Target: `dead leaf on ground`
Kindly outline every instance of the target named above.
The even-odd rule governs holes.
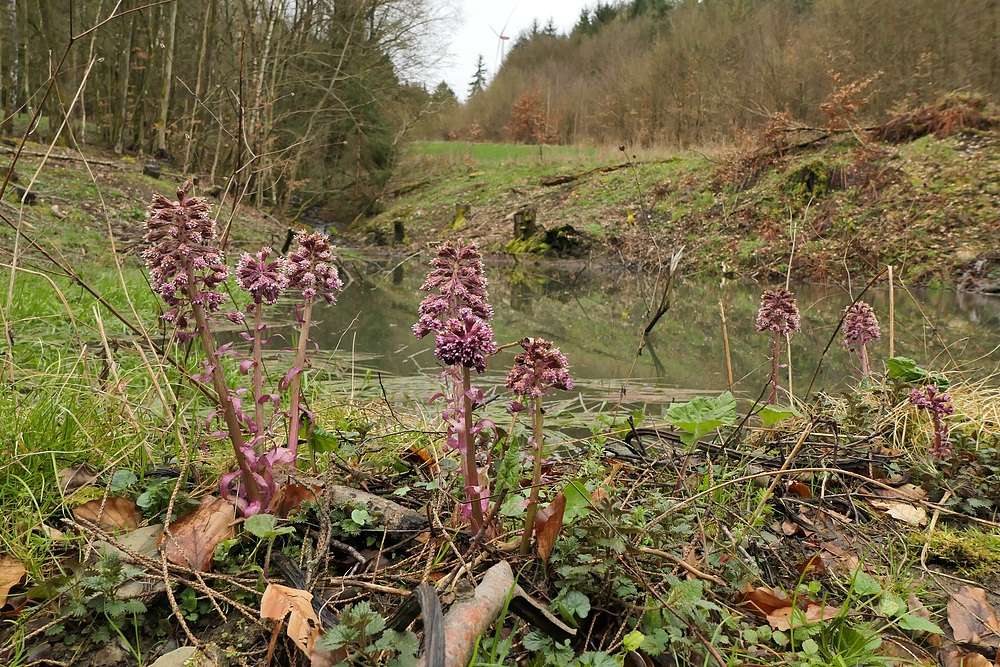
[[[963,648],[955,646],[951,646],[941,650],[940,654],[941,664],[945,667],[994,667],[994,663],[981,654],[969,651]]]
[[[915,506],[906,502],[879,500],[868,500],[872,507],[885,511],[885,513],[894,518],[910,525],[919,526],[925,526],[928,521],[926,510],[921,506]]]
[[[21,562],[8,556],[0,556],[0,608],[5,606],[9,592],[12,587],[18,584],[26,572],[25,568]]]
[[[84,521],[92,523],[104,530],[122,529],[128,531],[136,529],[142,520],[141,514],[132,500],[119,497],[109,497],[105,499],[100,498],[92,500],[77,507],[73,510],[73,514],[77,521]]]
[[[79,464],[60,470],[57,474],[59,481],[60,488],[64,494],[72,492],[80,488],[94,483],[98,478],[87,464]]]
[[[276,584],[269,584],[262,597],[260,611],[262,619],[279,621],[288,616],[286,631],[287,635],[306,656],[311,656],[313,647],[320,635],[321,625],[311,603],[313,595],[306,591]]]
[[[918,665],[938,666],[938,660],[924,649],[902,638],[893,636],[883,636],[881,645],[878,650],[878,655],[890,658],[885,664],[892,667],[911,667]]]
[[[955,641],[962,643],[997,648],[1000,644],[1000,621],[995,610],[987,601],[984,589],[967,586],[963,586],[951,595],[948,604],[948,620],[954,633]]]
[[[204,497],[200,506],[182,516],[169,527],[169,534],[166,529],[159,539],[159,546],[171,563],[204,572],[210,570],[216,546],[221,542],[232,537],[234,533],[235,507],[226,500],[209,495]]]
[[[308,486],[301,484],[294,483],[283,486],[276,496],[271,504],[274,509],[274,513],[281,518],[287,518],[290,513],[298,509],[303,502],[308,501],[315,501],[317,497],[316,492]]]
[[[535,518],[535,531],[539,554],[543,562],[547,561],[553,549],[563,524],[563,518],[567,500],[565,494],[560,491],[550,504],[538,512]]]
[[[804,576],[815,575],[817,576],[823,573],[826,569],[826,565],[823,558],[820,553],[816,553],[795,567],[797,571]]]
[[[808,499],[812,498],[812,493],[810,488],[802,482],[794,481],[789,484],[787,488],[787,492],[796,496],[802,499]]]
[[[753,588],[749,586],[736,598],[736,604],[745,606],[754,614],[765,617],[779,609],[791,607],[792,601],[781,591],[776,591],[768,587]]]
[[[765,618],[774,630],[788,631],[793,627],[812,624],[832,619],[840,613],[841,608],[810,602],[802,615],[796,614],[793,620],[794,607],[786,607],[776,610]]]

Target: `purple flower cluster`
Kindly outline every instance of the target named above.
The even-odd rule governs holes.
[[[515,356],[514,365],[509,373],[506,383],[508,389],[519,396],[535,398],[541,396],[551,387],[569,391],[574,385],[567,369],[568,361],[558,348],[552,348],[552,342],[539,338],[522,338],[519,343],[525,351]]]
[[[880,328],[872,307],[864,301],[859,301],[847,308],[843,326],[845,345],[852,349],[858,350],[867,343],[880,338]]]
[[[263,247],[257,254],[243,253],[238,263],[236,271],[236,279],[239,287],[250,294],[256,304],[273,305],[282,291],[288,287],[289,279],[287,274],[288,262],[280,256],[269,262],[268,259],[273,251],[271,247]]]
[[[343,287],[343,283],[339,277],[329,239],[325,234],[300,232],[296,238],[297,248],[289,255],[287,273],[288,287],[301,290],[304,298],[310,299],[319,294],[332,306],[335,302],[334,292],[340,291]]]
[[[757,332],[770,331],[784,335],[801,329],[799,312],[792,293],[782,287],[777,290],[766,290],[761,297],[760,307],[756,321]]]
[[[932,417],[934,430],[934,446],[931,453],[936,457],[941,458],[952,454],[948,439],[949,429],[948,424],[943,421],[943,417],[953,414],[954,408],[951,403],[952,398],[949,393],[941,391],[937,385],[928,385],[920,389],[912,389],[909,398],[910,402],[918,408],[927,410]]]
[[[433,267],[421,289],[429,292],[437,289],[437,294],[428,295],[418,309],[419,319],[413,328],[414,335],[419,339],[432,332],[437,333],[435,353],[444,364],[466,366],[482,374],[486,369],[486,358],[497,351],[493,330],[488,323],[494,313],[488,301],[487,284],[481,257],[474,243],[457,245],[445,242],[431,263]]]
[[[861,373],[866,376],[871,374],[871,368],[866,344],[880,337],[880,329],[872,307],[864,301],[860,301],[848,307],[844,318],[843,329],[845,346],[857,353],[861,366]]]
[[[226,301],[226,296],[215,289],[228,278],[229,269],[224,262],[220,251],[214,244],[216,234],[214,223],[209,216],[210,207],[206,199],[201,197],[188,197],[192,184],[188,180],[177,192],[177,201],[171,201],[159,194],[155,195],[148,213],[146,241],[150,244],[142,255],[150,271],[152,287],[171,308],[162,316],[182,330],[187,329],[189,312],[187,303],[203,306],[208,314],[214,312]]]

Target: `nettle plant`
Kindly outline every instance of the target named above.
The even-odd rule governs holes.
[[[208,425],[220,420],[225,427],[212,434],[230,440],[239,469],[221,477],[221,494],[235,504],[245,517],[270,511],[281,485],[279,477],[282,470],[295,467],[301,422],[301,381],[307,362],[308,337],[314,300],[320,296],[333,305],[335,293],[343,288],[326,235],[301,233],[296,238],[297,246],[287,259],[276,255],[268,246],[253,254],[243,253],[236,270],[237,285],[251,297],[244,311],[223,313],[227,320],[243,324],[250,318],[250,331],[240,335],[252,345],[249,357],[238,352],[228,343],[217,347],[212,329],[214,315],[220,312],[228,297],[219,290],[231,272],[216,244],[216,230],[206,198],[190,196],[191,182],[186,182],[177,192],[176,202],[156,194],[148,214],[146,242],[150,245],[143,253],[154,289],[169,307],[162,318],[176,327],[178,340],[200,339],[205,358],[202,372],[191,378],[212,384],[219,406],[208,415]],[[268,341],[262,309],[274,305],[285,291],[298,291],[304,302],[296,310],[299,338],[294,364],[270,392],[266,387],[262,351]],[[237,356],[241,375],[250,376],[250,387],[230,387],[221,364],[222,356]],[[287,445],[278,445],[281,425],[287,421]],[[251,415],[244,410],[243,404],[248,395],[255,404]],[[282,410],[282,394],[289,393],[288,410]]]

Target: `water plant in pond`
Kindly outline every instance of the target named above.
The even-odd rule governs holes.
[[[769,381],[771,388],[768,404],[776,404],[779,387],[779,371],[782,366],[780,361],[783,340],[794,332],[801,330],[799,312],[792,293],[782,287],[777,290],[766,290],[761,297],[761,302],[756,321],[757,332],[772,332],[772,342],[771,355],[772,367]]]
[[[515,409],[529,409],[532,415],[532,443],[534,448],[531,487],[520,548],[522,554],[528,552],[537,509],[543,457],[543,421],[542,398],[551,388],[571,390],[574,385],[567,369],[568,361],[558,348],[552,348],[552,342],[539,338],[523,338],[519,342],[524,351],[515,356],[514,365],[508,375],[506,387],[522,400],[511,405]],[[523,401],[530,401],[530,408],[526,408]]]
[[[943,458],[951,455],[950,441],[948,437],[949,427],[947,423],[943,421],[943,417],[953,414],[954,408],[951,402],[952,398],[950,394],[941,390],[937,385],[927,385],[922,388],[916,388],[911,391],[909,398],[910,402],[918,408],[925,410],[931,415],[934,433],[933,440],[932,455],[937,458]]]
[[[845,346],[858,355],[861,374],[865,376],[871,375],[871,367],[867,349],[867,344],[881,337],[879,324],[872,308],[869,304],[863,301],[858,301],[847,308],[843,326],[844,340]]]
[[[476,454],[476,440],[493,424],[488,420],[473,421],[473,403],[482,402],[482,391],[471,386],[471,369],[481,374],[486,370],[486,359],[498,351],[489,321],[493,315],[487,290],[487,282],[480,254],[475,244],[445,242],[439,249],[438,255],[431,261],[432,269],[420,289],[430,293],[418,307],[419,320],[413,327],[413,333],[419,339],[431,333],[435,334],[435,355],[450,368],[442,375],[451,380],[451,392],[445,396],[448,406],[441,413],[447,427],[447,445],[460,452],[462,459],[462,472],[467,502],[462,507],[463,513],[467,512],[474,532],[482,529],[489,500],[489,486],[481,483]]]

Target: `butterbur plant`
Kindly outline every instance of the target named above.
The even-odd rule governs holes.
[[[188,197],[192,183],[186,182],[177,192],[177,201],[171,201],[159,194],[155,195],[148,213],[146,240],[149,246],[142,255],[150,272],[152,287],[170,308],[162,318],[174,324],[181,338],[200,337],[206,360],[205,375],[210,377],[219,402],[219,411],[224,420],[242,478],[247,500],[250,505],[260,507],[262,500],[262,492],[246,455],[247,447],[242,430],[241,415],[227,384],[209,322],[209,315],[217,311],[226,300],[226,296],[216,290],[228,277],[229,271],[215,242],[216,232],[207,201],[200,197]]]
[[[212,332],[210,316],[221,308],[227,297],[217,290],[230,273],[215,242],[215,230],[205,198],[189,196],[191,184],[186,182],[173,202],[157,194],[149,211],[146,240],[150,245],[143,255],[151,274],[153,287],[170,308],[163,317],[177,327],[179,338],[199,337],[206,358],[203,373],[195,378],[212,383],[218,398],[218,408],[209,415],[208,422],[220,416],[227,429],[217,435],[229,438],[239,469],[221,477],[221,494],[236,505],[245,517],[268,511],[281,486],[276,476],[283,468],[293,467],[297,458],[301,373],[306,364],[306,348],[314,296],[320,295],[333,304],[333,292],[342,288],[327,238],[317,234],[299,234],[297,248],[287,260],[266,247],[255,253],[244,253],[236,266],[236,284],[251,297],[245,312],[226,313],[226,318],[240,323],[251,317],[251,332],[241,335],[252,344],[248,358],[232,350],[230,343],[217,348]],[[261,348],[266,344],[263,308],[275,304],[281,293],[291,288],[299,289],[305,301],[299,317],[300,339],[293,368],[278,382],[277,392],[266,392]],[[239,372],[251,376],[250,388],[229,388],[219,359],[226,354],[241,357]],[[281,393],[291,387],[288,446],[276,445],[276,421],[286,413],[280,411]],[[253,417],[243,411],[243,398],[250,394],[254,404]]]
[[[948,424],[943,421],[943,417],[953,414],[954,408],[951,402],[952,398],[949,393],[941,391],[937,385],[927,385],[922,388],[916,388],[912,390],[909,398],[910,402],[919,409],[926,410],[931,416],[934,431],[932,455],[937,458],[943,458],[951,455]]]
[[[776,404],[779,387],[779,371],[782,366],[781,361],[782,344],[786,336],[801,329],[799,312],[792,293],[785,289],[781,288],[777,290],[767,290],[762,294],[760,307],[756,320],[756,327],[758,332],[771,332],[772,336],[771,355],[772,367],[769,381],[771,388],[768,404]]]
[[[420,305],[418,311],[419,318],[412,331],[418,340],[431,333],[435,333],[435,356],[450,368],[443,374],[451,383],[450,393],[445,397],[449,405],[441,412],[447,428],[447,445],[459,451],[462,459],[462,472],[467,504],[462,506],[463,514],[467,512],[474,531],[478,532],[483,526],[489,500],[489,486],[480,482],[476,453],[476,439],[493,424],[487,420],[473,421],[473,404],[482,401],[482,391],[471,386],[471,371],[485,373],[488,357],[496,353],[497,347],[489,321],[494,314],[488,300],[487,283],[480,254],[474,243],[467,244],[446,242],[440,248],[421,290],[431,292]]]
[[[872,307],[864,301],[858,301],[847,308],[843,324],[844,342],[846,347],[858,355],[861,374],[865,376],[871,375],[870,359],[868,355],[867,344],[880,338],[880,328]]]
[[[528,553],[537,509],[541,477],[543,454],[543,421],[542,398],[552,388],[571,390],[574,385],[567,369],[568,359],[549,340],[524,338],[518,342],[524,351],[516,355],[513,367],[509,373],[506,383],[507,388],[522,400],[511,405],[514,410],[525,409],[524,402],[531,402],[532,425],[533,463],[532,482],[520,548],[521,554]]]
[[[290,382],[290,393],[288,449],[296,450],[301,422],[301,395],[302,373],[305,367],[312,313],[315,298],[320,295],[330,306],[335,304],[335,293],[343,289],[343,283],[338,274],[332,247],[325,234],[300,232],[296,238],[296,247],[288,257],[288,288],[299,291],[304,301],[298,314],[299,336],[294,365],[283,381]]]

